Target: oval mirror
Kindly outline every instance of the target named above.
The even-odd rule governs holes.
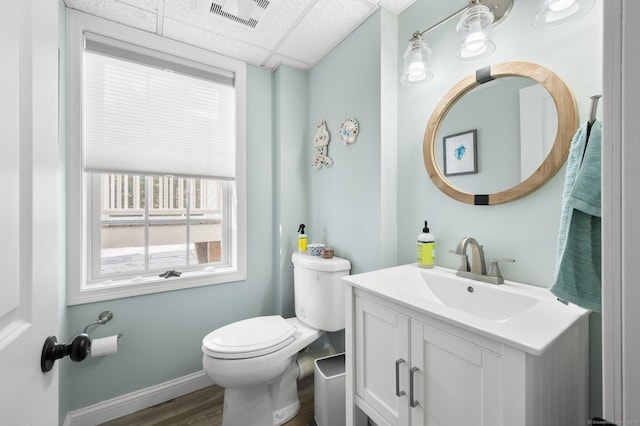
[[[559,169],[566,160],[573,135],[578,125],[577,108],[572,94],[564,82],[553,72],[539,65],[525,62],[508,62],[481,69],[457,83],[447,93],[436,107],[427,125],[423,148],[425,165],[430,178],[441,191],[458,201],[478,205],[493,205],[515,200],[532,192],[548,181]]]

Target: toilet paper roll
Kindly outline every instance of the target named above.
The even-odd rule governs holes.
[[[118,349],[118,335],[113,335],[108,337],[92,339],[91,344],[91,353],[92,357],[97,357],[106,355],[116,353]]]

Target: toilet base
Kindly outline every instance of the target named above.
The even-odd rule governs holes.
[[[284,374],[276,381],[272,383],[243,388],[225,388],[222,426],[278,426],[284,424],[295,416],[301,407],[297,392],[297,379],[298,371],[294,356],[291,363]]]

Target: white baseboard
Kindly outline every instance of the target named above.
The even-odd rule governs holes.
[[[212,385],[211,381],[202,370],[195,373],[147,388],[114,398],[77,410],[68,413],[63,426],[94,426],[123,416],[187,394]]]

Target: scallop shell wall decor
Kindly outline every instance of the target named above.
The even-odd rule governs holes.
[[[345,144],[348,145],[354,144],[356,142],[356,138],[359,132],[359,127],[357,122],[354,118],[349,118],[342,123],[340,130],[340,136]]]

